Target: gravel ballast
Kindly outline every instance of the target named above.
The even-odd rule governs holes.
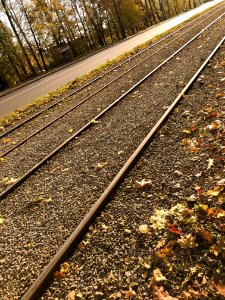
[[[196,274],[197,286],[193,279],[185,283],[185,275],[192,275],[190,270],[201,264],[194,255],[190,258],[188,251],[184,252],[182,257],[178,257],[180,265],[180,270],[172,271],[170,261],[172,265],[173,257],[167,263],[154,255],[154,251],[161,252],[158,243],[161,239],[160,235],[156,236],[152,228],[149,234],[143,234],[138,230],[142,224],[150,224],[149,219],[156,209],[168,209],[178,204],[186,203],[190,196],[197,193],[197,187],[201,186],[204,190],[211,189],[214,183],[225,176],[224,160],[221,160],[220,153],[214,149],[197,152],[188,151],[184,145],[184,139],[191,136],[187,132],[194,124],[197,129],[193,130],[191,137],[195,136],[195,132],[205,128],[216,119],[215,115],[211,114],[209,108],[213,108],[213,112],[224,112],[224,65],[225,52],[223,47],[215,57],[173,114],[162,128],[158,136],[145,152],[103,212],[88,232],[85,238],[80,244],[72,257],[68,260],[69,270],[64,279],[55,279],[45,293],[40,299],[66,299],[73,295],[75,299],[128,299],[130,294],[130,299],[163,299],[167,296],[163,292],[159,298],[151,282],[153,270],[159,267],[168,280],[162,283],[168,292],[167,299],[224,299],[223,293],[215,289],[209,293],[208,288],[211,284],[216,271],[202,274]],[[136,189],[133,182],[144,180],[152,180],[152,187],[145,189]],[[185,296],[184,291],[190,291],[194,285],[195,293],[191,297]],[[214,164],[209,169],[208,165],[209,159],[214,159]],[[206,293],[198,291],[205,286]],[[206,282],[202,283],[203,274]]]

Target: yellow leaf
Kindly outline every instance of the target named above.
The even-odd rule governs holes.
[[[191,131],[190,130],[184,129],[182,132],[184,133],[191,134]]]
[[[68,133],[72,133],[73,131],[73,129],[71,127],[68,131]]]
[[[140,233],[147,234],[149,231],[148,227],[145,223],[144,225],[140,225],[139,227],[139,231]]]
[[[9,138],[4,138],[2,139],[3,143],[8,143],[12,140]]]
[[[204,194],[207,196],[218,196],[220,192],[219,190],[209,190]]]
[[[65,262],[61,264],[60,267],[60,272],[67,273],[69,269],[69,264],[66,262]]]
[[[17,180],[17,178],[12,178],[14,177],[8,178],[10,177],[6,177],[2,179],[2,182],[6,184],[10,184],[16,182]]]
[[[69,264],[66,262],[62,263],[60,266],[60,270],[53,273],[54,277],[57,279],[64,279],[66,276],[67,271],[68,273],[69,268]]]
[[[4,219],[2,218],[0,218],[0,224],[1,226],[4,222]]]
[[[97,169],[101,169],[105,167],[108,163],[106,162],[101,162],[103,163],[98,163],[96,166]]]
[[[159,270],[158,268],[154,270],[153,273],[153,282],[159,283],[157,282],[165,281],[166,279],[166,277],[161,273],[160,268]]]

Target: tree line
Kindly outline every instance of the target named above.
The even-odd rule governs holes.
[[[196,7],[201,4],[204,0],[0,0],[0,13],[2,17],[0,19],[0,90],[10,87],[49,70],[50,69],[77,58],[105,46],[112,44],[152,25],[165,20],[190,9]]]

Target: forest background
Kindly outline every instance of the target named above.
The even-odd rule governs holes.
[[[18,84],[26,80],[42,74],[55,67],[59,66],[114,43],[160,22],[196,7],[207,1],[201,0],[0,0],[0,91]]]

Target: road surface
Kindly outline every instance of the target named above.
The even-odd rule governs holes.
[[[29,103],[41,96],[47,95],[48,93],[73,80],[77,77],[85,74],[102,64],[117,57],[127,51],[131,50],[135,47],[145,42],[175,26],[187,20],[196,14],[225,0],[213,0],[215,1],[207,2],[199,7],[151,28],[145,31],[115,45],[80,61],[70,65],[43,78],[37,80],[25,86],[10,92],[5,95],[0,97],[0,116],[1,118]]]

